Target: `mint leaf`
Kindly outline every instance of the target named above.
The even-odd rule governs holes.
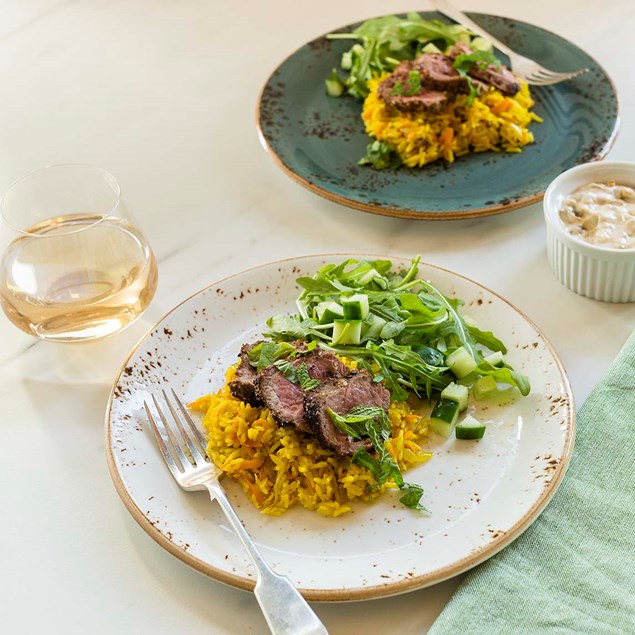
[[[402,96],[411,96],[419,94],[421,91],[421,75],[419,71],[413,70],[409,72],[407,83],[405,85],[400,81],[396,82],[391,92],[393,95]]]
[[[261,342],[248,351],[248,355],[251,365],[255,367],[258,373],[264,368],[272,364],[281,358],[296,355],[297,351],[291,344],[284,342],[279,343],[269,342]]]
[[[399,501],[407,507],[421,511],[429,512],[430,511],[419,502],[423,495],[423,489],[420,485],[409,483],[404,483],[403,487],[400,488],[407,493],[400,497]]]
[[[274,362],[274,366],[281,372],[286,379],[293,383],[297,383],[297,376],[296,369],[292,362],[282,359],[284,360],[278,360]]]
[[[297,380],[303,390],[306,391],[312,390],[320,385],[320,381],[316,379],[312,379],[309,374],[308,369],[305,363],[302,363],[297,370]]]
[[[384,169],[394,169],[400,166],[402,162],[397,152],[390,145],[380,141],[376,140],[367,145],[366,154],[358,163],[360,165],[370,165],[374,168],[379,170]]]
[[[340,415],[336,413],[331,409],[327,407],[327,411],[335,427],[344,433],[352,438],[356,439],[360,438],[360,433],[354,427],[350,426],[347,417]]]
[[[467,80],[470,91],[467,102],[467,106],[471,105],[474,99],[481,91],[480,85],[475,83],[472,77],[469,76],[469,72],[475,67],[478,69],[483,69],[493,65],[498,70],[501,66],[500,60],[490,51],[478,50],[468,54],[461,54],[456,57],[452,66],[459,74]]]
[[[352,462],[369,470],[377,484],[374,488],[381,488],[390,478],[401,489],[406,492],[399,500],[409,508],[428,511],[419,503],[424,491],[420,486],[404,482],[402,474],[397,464],[385,447],[385,443],[388,439],[390,434],[390,423],[387,413],[381,406],[356,406],[343,415],[339,415],[329,408],[327,411],[336,427],[343,432],[353,438],[358,439],[366,436],[370,438],[377,456],[372,456],[364,447],[357,450],[352,458]]]

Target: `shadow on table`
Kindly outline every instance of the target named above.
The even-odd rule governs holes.
[[[31,380],[54,384],[79,385],[90,384],[111,385],[122,369],[127,358],[138,342],[153,324],[142,317],[124,331],[107,338],[79,343],[63,343],[37,340],[21,354],[5,363],[5,367],[12,375]]]

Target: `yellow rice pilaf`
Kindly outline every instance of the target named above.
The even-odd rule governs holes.
[[[521,152],[522,147],[533,142],[534,138],[528,127],[531,122],[541,122],[540,118],[530,110],[535,105],[526,83],[521,81],[521,90],[514,96],[506,96],[493,87],[473,99],[468,106],[468,95],[458,95],[450,100],[443,111],[437,113],[417,112],[393,112],[377,94],[378,84],[389,75],[385,74],[368,81],[369,94],[364,101],[362,115],[367,134],[393,147],[407,167],[419,167],[441,158],[451,163],[457,157],[471,152],[494,151]]]
[[[351,510],[350,502],[356,500],[373,501],[388,487],[397,487],[390,481],[380,490],[372,488],[377,483],[367,469],[351,463],[350,458],[343,458],[324,448],[313,438],[288,427],[278,427],[267,408],[257,408],[240,401],[232,395],[227,384],[236,375],[234,366],[227,373],[226,383],[219,392],[202,397],[190,404],[190,408],[204,413],[203,426],[208,439],[207,452],[214,463],[228,475],[240,483],[249,500],[265,514],[280,515],[292,506],[297,504],[326,516],[336,517]],[[420,442],[428,435],[427,420],[419,418],[406,403],[391,403],[388,414],[393,429],[387,447],[402,471],[429,460],[433,454],[421,450]]]

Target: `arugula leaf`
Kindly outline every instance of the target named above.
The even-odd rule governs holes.
[[[365,156],[358,161],[358,165],[370,165],[374,168],[379,170],[384,169],[393,169],[399,167],[402,161],[398,153],[388,143],[376,140],[368,144]]]
[[[381,339],[387,340],[396,338],[405,328],[405,322],[388,322],[382,329],[380,335]]]
[[[410,328],[422,326],[428,326],[432,324],[439,324],[446,320],[447,316],[447,311],[442,304],[436,299],[427,295],[419,295],[410,292],[406,292],[399,296],[399,301],[404,309],[410,313],[406,323],[406,327]]]
[[[506,346],[490,331],[483,331],[473,325],[467,325],[468,331],[476,342],[477,343],[485,346],[493,352],[499,351],[505,354],[507,350]]]
[[[421,345],[414,349],[413,349],[415,353],[419,355],[428,366],[445,367],[445,358],[443,354],[436,349],[426,345]]]
[[[424,285],[432,295],[438,299],[448,312],[450,320],[445,323],[444,336],[451,334],[455,336],[458,340],[456,347],[464,346],[475,360],[482,358],[482,354],[476,348],[467,326],[458,311],[458,303],[447,298],[437,289],[428,282],[425,282]]]
[[[316,328],[318,326],[316,321],[312,319],[308,319],[302,320],[297,317],[284,314],[281,314],[270,317],[267,321],[267,326],[271,330],[263,334],[268,337],[272,336],[276,338],[283,338],[289,340],[310,340],[314,338],[327,340],[331,338]]]
[[[337,292],[338,288],[331,282],[322,278],[317,279],[309,277],[300,277],[296,279],[296,283],[303,288],[314,293],[330,293]]]
[[[506,384],[517,387],[523,396],[527,396],[530,392],[531,388],[529,380],[527,376],[516,371],[507,364],[500,368],[492,367],[481,362],[476,371],[478,375],[490,375],[499,383]]]

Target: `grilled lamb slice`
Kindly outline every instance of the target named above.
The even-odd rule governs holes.
[[[453,60],[460,55],[468,55],[474,52],[472,48],[468,45],[462,42],[457,42],[451,47],[446,51],[446,55]]]
[[[468,92],[469,88],[466,80],[452,67],[453,59],[443,54],[431,53],[421,55],[414,61],[413,68],[419,71],[424,79],[426,88],[437,91],[444,91],[450,94],[464,93]]]
[[[515,95],[521,88],[519,81],[507,67],[503,65],[497,69],[493,64],[485,68],[479,68],[475,65],[468,73],[469,75],[480,83],[488,86],[492,85],[501,92],[506,95],[511,96]],[[461,43],[456,43],[447,52],[448,57],[454,59],[459,55],[465,54],[468,55],[474,52],[467,44]]]
[[[415,69],[412,62],[407,61],[401,63],[393,72],[393,73],[381,82],[378,88],[378,96],[390,107],[399,111],[418,112],[438,112],[444,107],[448,99],[445,93],[433,90],[423,85],[419,92],[415,95],[393,94],[394,87],[399,83],[407,89],[409,88],[409,73]],[[422,85],[426,80],[420,70]]]
[[[352,372],[347,377],[327,379],[318,387],[306,395],[304,405],[305,417],[322,446],[330,449],[342,456],[351,456],[360,448],[370,449],[373,445],[369,439],[354,439],[340,431],[333,423],[327,409],[331,408],[336,414],[345,415],[355,406],[379,406],[387,410],[390,403],[390,392],[380,384],[373,382],[372,377],[367,371]]]
[[[342,377],[348,375],[351,371],[335,354],[317,348],[294,361],[294,365],[298,366],[303,363],[306,365],[310,378],[318,380],[322,380],[328,377]]]
[[[256,393],[259,398],[269,409],[271,414],[276,422],[281,425],[292,426],[299,430],[310,434],[312,430],[304,417],[304,402],[306,393],[300,385],[289,381],[274,364],[263,369],[256,378]],[[320,349],[316,349],[308,353],[297,357],[291,362],[296,369],[305,363],[310,379],[323,380],[330,377],[342,377],[349,373],[348,369],[334,354],[326,352]]]
[[[467,73],[475,79],[485,84],[492,85],[502,93],[508,96],[514,96],[519,92],[521,87],[519,82],[510,70],[503,66],[497,68],[491,65],[485,68],[481,69],[474,67]]]
[[[310,428],[304,417],[304,405],[305,391],[298,385],[288,380],[279,369],[272,365],[263,369],[259,374],[256,381],[258,395],[270,412],[276,422],[281,425],[292,426],[303,432],[311,433]]]
[[[236,371],[236,376],[229,384],[230,391],[234,397],[253,406],[261,406],[262,402],[258,397],[255,390],[255,384],[257,373],[256,369],[251,364],[249,358],[249,351],[261,342],[256,342],[251,344],[245,344],[241,347],[239,355],[240,363]]]

